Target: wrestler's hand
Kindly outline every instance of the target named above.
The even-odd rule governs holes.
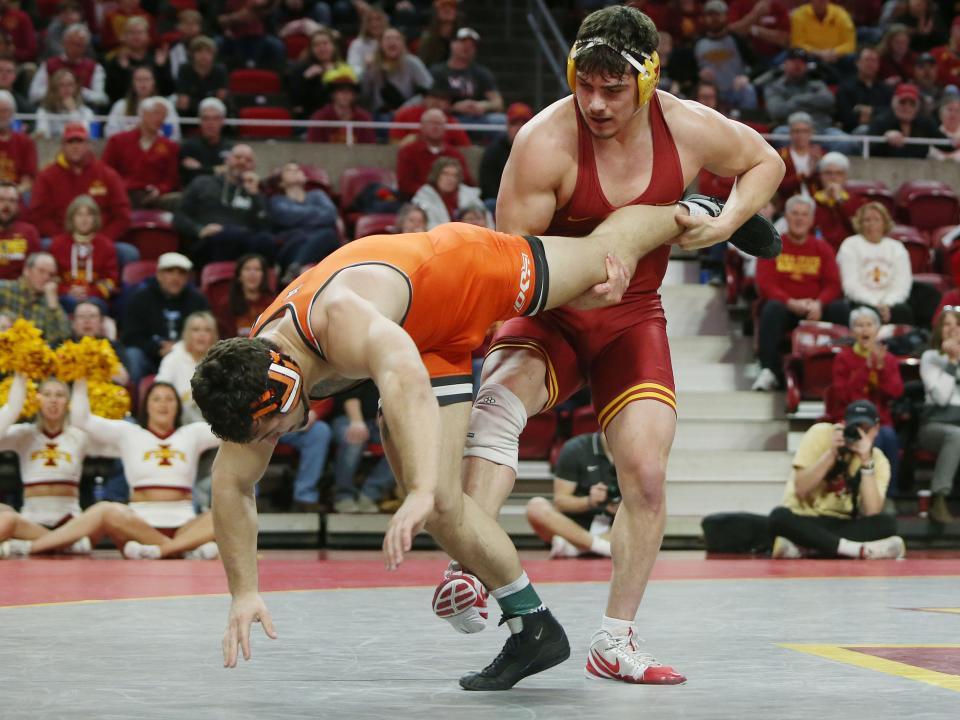
[[[251,658],[250,642],[250,628],[253,623],[258,622],[262,624],[265,634],[271,639],[276,639],[277,635],[270,614],[260,596],[256,593],[234,597],[232,602],[228,618],[228,623],[222,643],[223,648],[224,667],[231,668],[236,667],[238,656],[237,648],[239,643],[245,661]]]
[[[691,216],[681,212],[675,216],[677,224],[684,229],[682,233],[669,242],[689,251],[698,250],[709,247],[729,239],[733,231],[722,217],[710,217],[705,215]]]
[[[631,278],[631,272],[619,257],[608,255],[605,260],[607,275],[606,281],[595,285],[587,291],[570,302],[568,306],[578,310],[587,310],[615,305],[620,302],[629,285]]]
[[[383,546],[383,551],[387,570],[395,570],[403,560],[404,553],[409,552],[412,546],[412,539],[424,526],[427,519],[434,507],[434,494],[414,491],[407,494],[403,503],[392,518],[386,531]]]

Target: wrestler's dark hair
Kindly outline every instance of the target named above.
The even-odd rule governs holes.
[[[170,389],[176,399],[177,409],[173,425],[174,429],[181,427],[182,423],[182,401],[178,391],[171,383],[164,381],[154,381],[145,391],[141,402],[137,419],[141,427],[146,429],[149,423],[148,404],[149,398],[156,389],[161,387]]]
[[[251,410],[252,405],[268,388],[268,371],[271,361],[269,350],[279,350],[274,344],[259,338],[232,338],[217,342],[198,364],[191,380],[193,398],[215,435],[224,440],[237,443],[247,443],[251,438],[253,420]]]
[[[641,53],[651,54],[658,48],[659,35],[655,25],[649,17],[636,8],[619,5],[604,8],[591,13],[582,21],[574,46],[586,41],[600,37],[615,48],[622,48],[634,54]],[[577,71],[590,74],[618,77],[628,70],[635,75],[635,71],[619,53],[605,45],[598,45],[578,53],[575,60]]]

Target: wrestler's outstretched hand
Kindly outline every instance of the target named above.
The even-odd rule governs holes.
[[[232,668],[236,666],[238,658],[238,643],[241,649],[244,659],[249,660],[251,656],[250,643],[250,630],[252,624],[258,622],[262,624],[265,634],[271,639],[276,639],[277,635],[269,612],[260,596],[257,593],[234,597],[232,602],[228,618],[228,623],[223,640],[223,649],[224,667]]]
[[[383,546],[383,551],[387,570],[395,570],[403,560],[404,553],[409,552],[412,546],[412,540],[415,535],[422,530],[428,517],[434,508],[434,494],[414,491],[407,495],[402,505],[393,516],[386,531]]]

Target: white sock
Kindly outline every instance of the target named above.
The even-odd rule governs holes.
[[[633,624],[633,621],[614,618],[604,615],[601,624],[601,629],[616,637],[624,636],[628,635]]]
[[[863,544],[859,542],[851,541],[842,537],[838,543],[837,554],[842,556],[854,558],[860,558],[862,552]]]
[[[611,546],[609,540],[597,536],[593,537],[590,551],[596,554],[610,557],[612,554]]]
[[[496,599],[500,599],[514,593],[518,592],[531,584],[525,570],[518,579],[509,584],[499,588],[490,591],[490,595]]]

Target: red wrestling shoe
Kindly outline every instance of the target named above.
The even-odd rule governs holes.
[[[662,665],[649,654],[640,650],[632,628],[627,636],[614,636],[603,630],[596,632],[592,638],[585,670],[586,678],[615,680],[632,684],[646,684],[673,685],[685,683],[687,678],[670,667]]]
[[[434,613],[439,617],[449,622],[459,633],[470,634],[482,631],[486,626],[488,615],[487,605],[488,593],[482,583],[476,576],[462,570],[458,563],[451,562],[434,594],[432,604]]]

